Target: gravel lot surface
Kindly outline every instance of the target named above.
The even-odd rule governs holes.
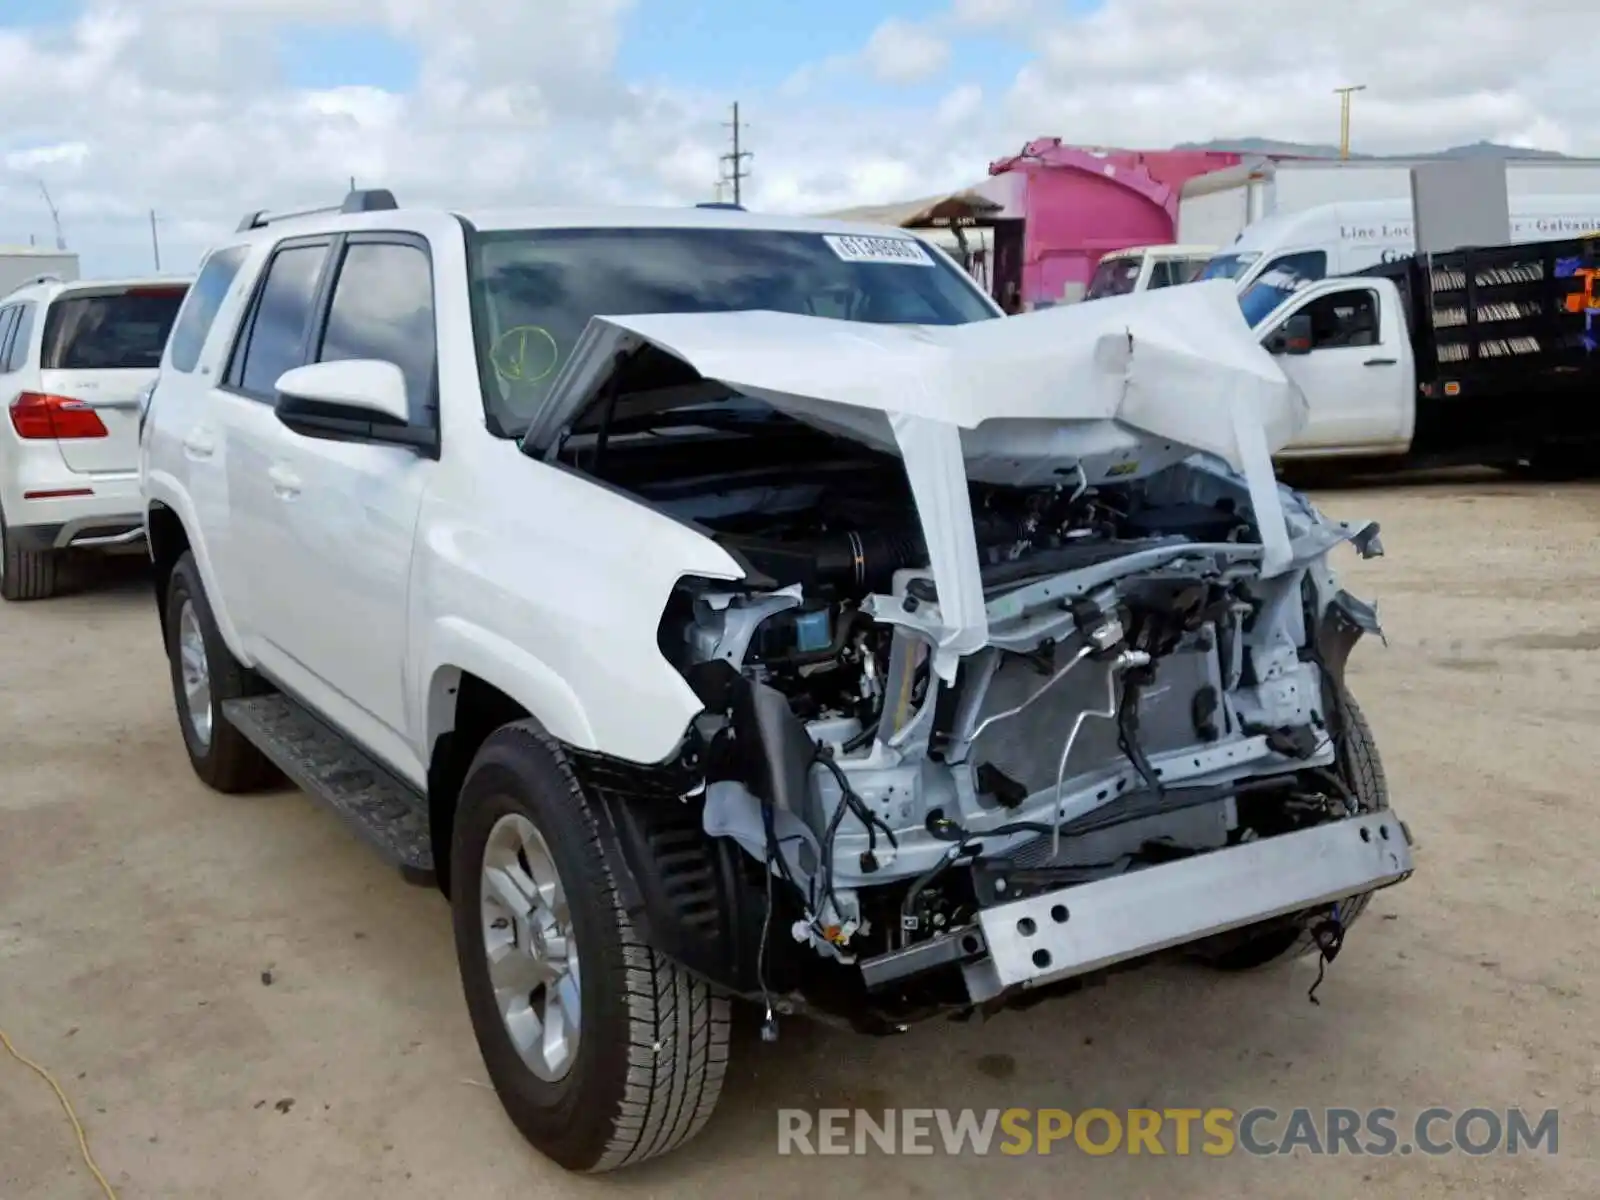
[[[1366,563],[1340,552],[1349,587],[1379,601],[1390,644],[1359,647],[1350,680],[1379,737],[1395,804],[1421,842],[1418,876],[1378,898],[1309,1005],[1310,964],[1230,978],[1176,965],[1123,975],[1101,988],[981,1025],[931,1025],[880,1043],[787,1023],[776,1047],[742,1034],[721,1108],[704,1135],[673,1157],[599,1181],[568,1177],[525,1148],[487,1089],[459,993],[445,903],[385,870],[330,814],[293,791],[241,799],[211,794],[193,779],[180,746],[148,589],[137,569],[115,570],[80,594],[0,610],[0,1028],[59,1077],[81,1114],[98,1161],[123,1198],[514,1198],[600,1195],[818,1197],[823,1195],[1077,1197],[1584,1197],[1600,1195],[1600,934],[1600,800],[1600,486],[1532,486],[1486,477],[1318,493],[1328,512],[1381,519],[1388,557]],[[779,1157],[776,1110],[785,1107],[1392,1107],[1406,1120],[1433,1105],[1561,1108],[1559,1154],[1288,1158],[1086,1155],[1066,1144],[1049,1157]],[[0,1053],[0,1200],[73,1200],[98,1195],[55,1098],[40,1079]]]

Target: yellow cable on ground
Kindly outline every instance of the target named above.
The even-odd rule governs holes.
[[[95,1162],[90,1151],[83,1126],[64,1091],[52,1075],[43,1067],[19,1052],[4,1031],[0,1029],[0,1042],[13,1058],[43,1078],[54,1091],[76,1134],[84,1163],[109,1200],[117,1200],[116,1193]]]

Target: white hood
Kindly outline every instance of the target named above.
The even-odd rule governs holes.
[[[1036,422],[1083,437],[1086,423],[1114,421],[1137,431],[1215,454],[1242,471],[1246,468],[1230,414],[1237,410],[1262,431],[1271,452],[1288,443],[1306,422],[1305,400],[1245,324],[1231,283],[1216,280],[955,326],[876,325],[768,311],[595,317],[530,423],[528,438],[542,446],[596,396],[615,354],[647,341],[685,361],[705,377],[761,399],[795,416],[894,450],[884,416],[903,415],[950,423],[961,429],[975,467],[1009,439],[999,422]],[[1023,443],[1025,457],[1075,458],[1071,443],[1051,438],[1042,446],[1034,426]],[[993,482],[1014,480],[1014,469]]]
[[[1216,280],[956,326],[874,325],[767,311],[592,318],[528,428],[528,444],[546,448],[600,392],[616,355],[648,342],[686,362],[700,374],[810,423],[902,455],[917,502],[940,595],[945,665],[981,646],[988,634],[967,490],[968,479],[1023,484],[1080,464],[1092,481],[1118,462],[1124,477],[1202,450],[1223,459],[1246,476],[1263,534],[1265,574],[1288,565],[1288,539],[1270,458],[1306,424],[1306,401],[1245,325],[1231,281]]]

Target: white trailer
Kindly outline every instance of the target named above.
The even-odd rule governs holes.
[[[47,250],[31,247],[0,247],[0,296],[5,296],[42,276],[55,276],[65,283],[80,279],[80,268],[77,254],[69,251]]]
[[[1288,215],[1331,204],[1411,198],[1411,168],[1427,158],[1366,160],[1249,160],[1237,166],[1197,176],[1183,186],[1179,204],[1177,241],[1228,246],[1251,224],[1269,217]],[[1508,194],[1513,201],[1522,196],[1600,195],[1600,159],[1509,159],[1506,164]]]

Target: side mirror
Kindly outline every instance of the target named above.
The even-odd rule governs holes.
[[[1288,317],[1266,340],[1265,347],[1269,353],[1287,355],[1308,355],[1312,348],[1312,321],[1309,313],[1301,312]]]
[[[335,408],[372,419],[384,419],[405,424],[410,416],[405,381],[400,368],[393,363],[379,360],[344,360],[308,364],[286,371],[276,382],[280,411],[291,410],[306,402],[322,407]]]
[[[428,452],[437,448],[436,431],[411,424],[406,382],[400,367],[384,360],[344,360],[308,364],[289,370],[277,379],[276,415],[284,425],[300,435],[325,439],[411,446]]]

